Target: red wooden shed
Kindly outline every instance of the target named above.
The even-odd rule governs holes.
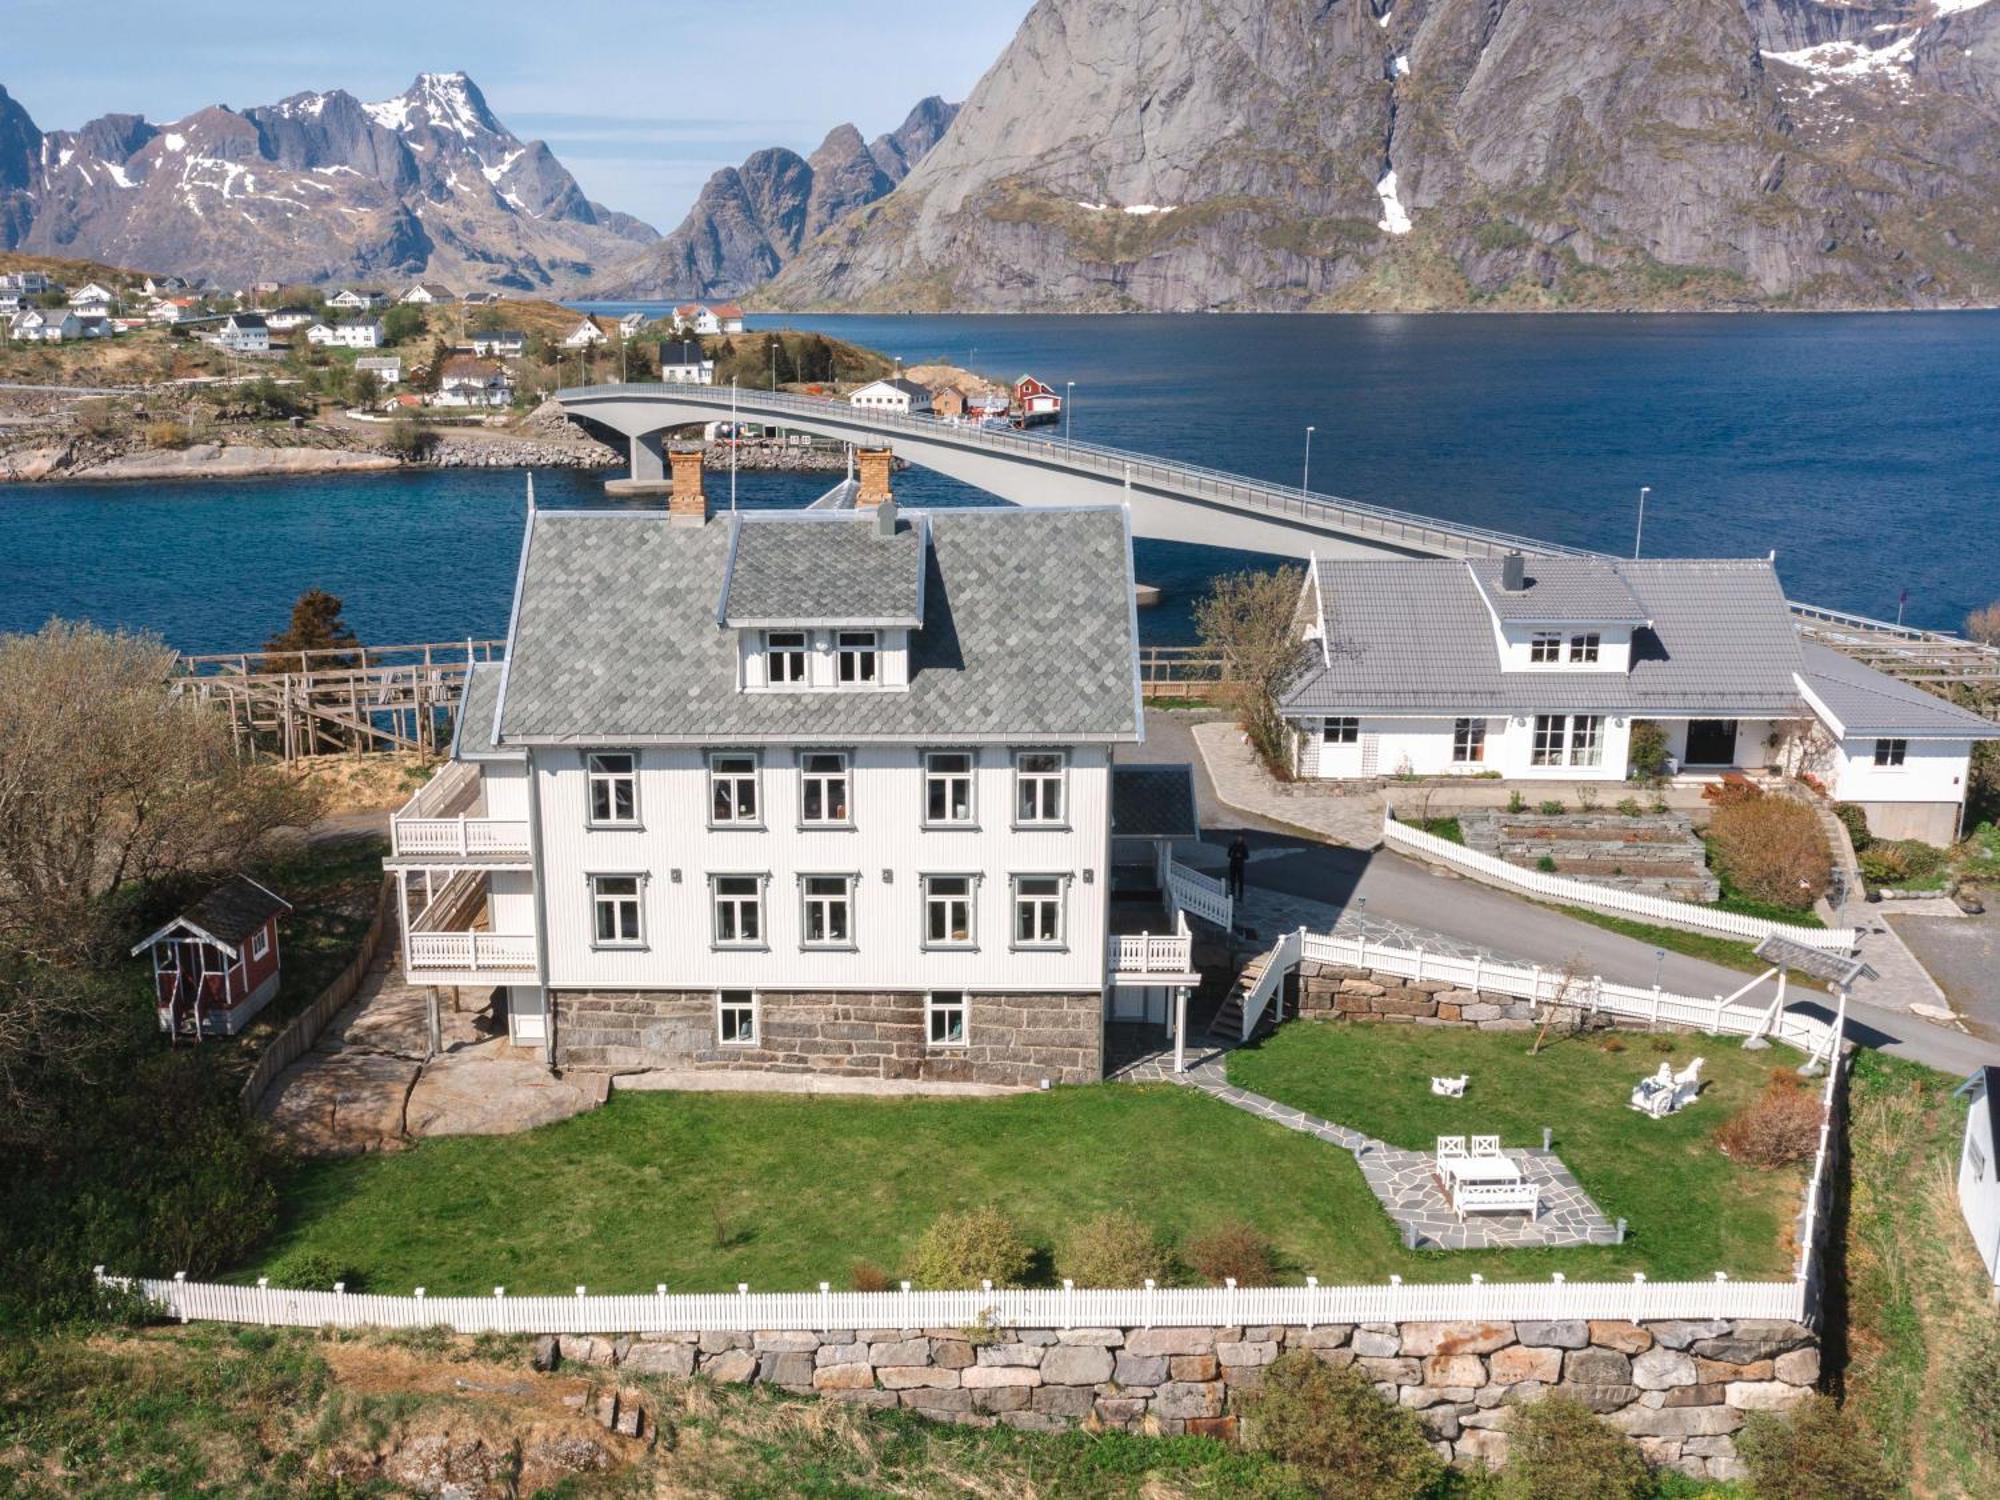
[[[280,973],[277,916],[292,909],[288,902],[246,876],[236,875],[132,948],[134,956],[150,948],[153,961],[157,1012],[162,1030],[174,1039],[236,1034],[277,992]]]

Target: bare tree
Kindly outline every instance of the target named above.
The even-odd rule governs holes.
[[[1303,570],[1287,566],[1274,572],[1247,572],[1219,577],[1196,607],[1195,623],[1203,645],[1223,658],[1225,670],[1224,687],[1250,739],[1276,773],[1286,769],[1285,728],[1277,701],[1308,660],[1308,648],[1297,626]]]
[[[1969,638],[1987,645],[2000,645],[2000,601],[1995,601],[1973,611],[1965,619],[1965,632]]]

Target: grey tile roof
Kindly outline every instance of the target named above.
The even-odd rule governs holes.
[[[1738,717],[1786,717],[1798,709],[1799,644],[1773,567],[1764,560],[1662,560],[1619,563],[1619,573],[1653,624],[1635,632],[1632,669],[1624,673],[1568,670],[1501,672],[1491,615],[1466,563],[1448,560],[1328,560],[1317,565],[1327,631],[1327,660],[1318,655],[1284,699],[1287,713],[1450,715],[1590,712]]]
[[[1814,642],[1802,642],[1803,676],[1806,686],[1839,722],[1845,736],[1992,740],[2000,738],[2000,725],[1912,685],[1893,678],[1833,649]]]
[[[930,511],[923,626],[912,634],[909,689],[803,693],[737,691],[737,639],[715,621],[731,527],[719,519],[702,526],[675,525],[661,512],[536,512],[528,536],[502,694],[501,743],[839,741],[1135,741],[1140,735],[1129,530],[1122,509]]]
[[[471,667],[460,698],[453,747],[453,758],[461,760],[509,759],[518,758],[518,753],[496,747],[493,741],[494,720],[504,668],[501,662],[479,662]]]
[[[922,619],[926,540],[922,516],[897,517],[890,535],[881,535],[874,508],[864,511],[740,512],[728,519],[734,534],[729,550],[720,609],[722,621],[729,626],[837,625],[888,628],[916,626]]]
[[[1114,837],[1191,838],[1199,835],[1191,765],[1184,763],[1165,764],[1119,763],[1111,767],[1112,833]]]
[[[1502,563],[1501,559],[1476,559],[1467,564],[1498,618],[1509,623],[1587,624],[1643,623],[1650,617],[1620,570],[1626,565],[1612,559],[1537,557],[1524,559],[1525,588],[1513,593],[1501,587]]]

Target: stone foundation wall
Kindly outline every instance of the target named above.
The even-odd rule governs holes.
[[[718,1041],[713,991],[559,991],[554,994],[557,1065],[585,1069],[687,1069],[829,1074],[852,1078],[1036,1086],[1045,1078],[1057,1083],[1094,1083],[1102,1077],[1102,998],[1097,993],[973,994],[968,999],[967,1046],[933,1047],[927,1041],[923,993],[760,991],[760,1041],[754,1046],[721,1045]]]
[[[1741,1319],[1634,1323],[1575,1320],[1128,1329],[886,1329],[845,1332],[649,1333],[629,1338],[569,1336],[543,1338],[537,1361],[613,1367],[628,1375],[701,1376],[721,1382],[754,1382],[876,1407],[901,1407],[944,1421],[1050,1430],[1071,1426],[1168,1434],[1236,1435],[1236,1394],[1254,1389],[1280,1352],[1303,1349],[1332,1365],[1357,1365],[1389,1399],[1416,1411],[1442,1455],[1463,1462],[1504,1463],[1512,1408],[1553,1389],[1574,1395],[1630,1435],[1652,1461],[1704,1479],[1739,1476],[1734,1437],[1752,1411],[1787,1409],[1803,1398],[1819,1379],[1818,1339],[1804,1324]]]
[[[1492,1030],[1526,1029],[1537,1023],[1534,1009],[1526,1000],[1511,996],[1487,994],[1442,981],[1413,979],[1371,969],[1307,961],[1299,966],[1296,981],[1296,1012],[1301,1018],[1422,1023],[1464,1024]]]

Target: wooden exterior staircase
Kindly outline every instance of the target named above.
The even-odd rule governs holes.
[[[1205,1036],[1206,1040],[1229,1046],[1239,1045],[1243,1041],[1242,1030],[1245,1000],[1263,978],[1273,958],[1271,950],[1253,956],[1238,974],[1227,996],[1211,1021]],[[1275,1006],[1266,1009],[1258,1024],[1259,1032],[1276,1025]]]

